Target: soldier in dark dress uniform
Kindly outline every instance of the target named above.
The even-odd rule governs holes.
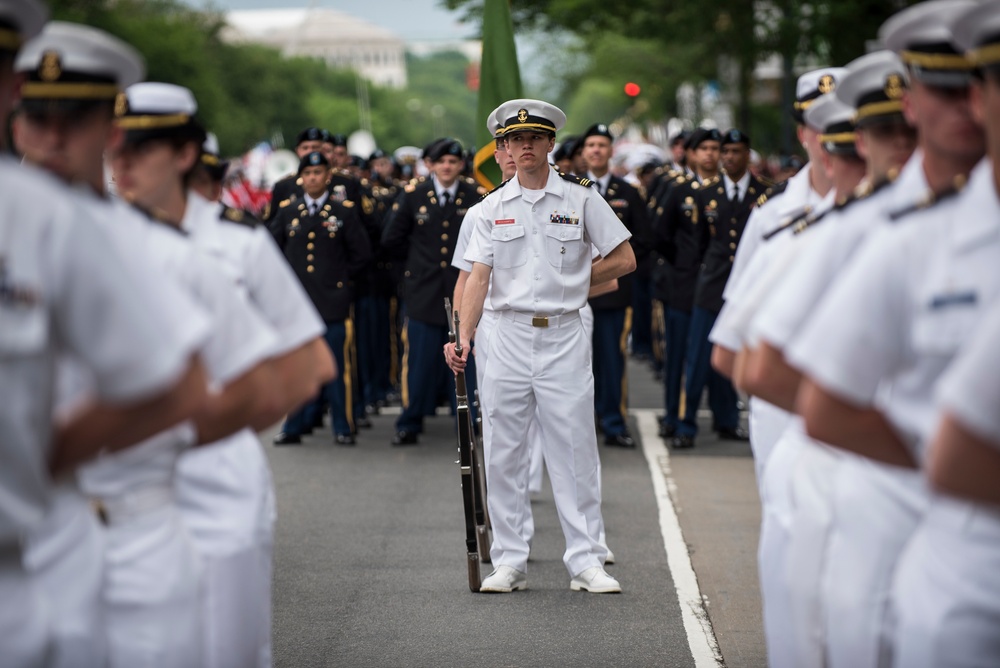
[[[478,202],[485,191],[460,178],[464,163],[461,143],[452,140],[435,143],[428,147],[428,157],[432,166],[432,176],[420,182],[407,185],[390,212],[381,240],[383,250],[396,261],[405,262],[404,284],[405,306],[403,378],[402,383],[403,412],[397,421],[392,445],[415,445],[422,428],[423,417],[434,412],[437,397],[444,392],[454,401],[454,393],[449,389],[453,374],[441,356],[441,350],[448,341],[448,328],[443,303],[452,296],[459,271],[450,265],[462,221],[469,207]],[[471,383],[475,373],[466,375]]]
[[[675,437],[680,421],[680,400],[682,379],[695,290],[704,249],[701,233],[702,222],[695,197],[701,189],[714,186],[718,179],[718,159],[721,136],[718,130],[700,128],[692,134],[688,144],[694,153],[695,176],[690,179],[680,176],[675,177],[673,186],[661,187],[661,191],[668,191],[662,204],[657,206],[657,214],[653,221],[653,236],[657,250],[665,257],[668,268],[669,294],[665,309],[666,359],[664,376],[666,412],[660,433],[665,437]]]
[[[709,387],[715,428],[721,437],[734,440],[748,440],[747,434],[739,427],[738,396],[730,382],[710,367],[711,345],[707,338],[723,305],[723,293],[746,222],[759,197],[769,193],[768,186],[749,173],[750,138],[738,129],[731,129],[721,137],[723,175],[712,187],[703,188],[694,196],[699,214],[698,232],[703,258],[696,283],[685,365],[685,415],[677,430],[674,447],[691,447],[698,432],[697,412],[705,386]]]
[[[375,317],[373,337],[375,356],[370,383],[365,386],[365,402],[368,412],[374,413],[385,404],[394,388],[394,378],[398,378],[399,338],[396,325],[399,303],[397,296],[398,287],[402,281],[402,266],[394,261],[379,247],[374,256],[374,271],[371,276],[371,292],[375,305]],[[371,170],[370,187],[375,206],[374,217],[379,227],[378,242],[392,206],[403,186],[393,178],[394,167],[391,157],[377,148],[368,159]]]
[[[322,392],[330,406],[335,443],[342,445],[355,444],[353,417],[350,354],[354,326],[350,316],[353,297],[352,279],[369,263],[371,252],[368,237],[355,212],[353,201],[338,202],[330,196],[327,186],[331,171],[328,159],[318,151],[307,154],[300,162],[299,173],[304,190],[302,197],[280,208],[271,225],[272,233],[327,326],[325,337],[340,371],[337,378],[325,386]],[[291,438],[306,432],[313,423],[314,404],[290,415],[282,428],[282,435]]]
[[[605,436],[605,445],[634,448],[636,444],[628,431],[626,422],[627,402],[627,381],[625,361],[626,343],[631,327],[632,275],[620,280],[618,290],[589,300],[594,315],[593,338],[593,369],[595,380],[595,406],[600,428]],[[645,203],[638,191],[624,180],[610,173],[609,164],[613,150],[611,133],[605,124],[597,124],[588,129],[580,140],[588,167],[587,175],[632,235],[630,241],[637,259],[648,254],[643,241],[648,238]]]
[[[264,222],[269,223],[275,216],[279,208],[302,196],[302,189],[298,174],[290,174],[276,182],[272,189],[271,197],[263,217]],[[324,138],[329,134],[317,127],[310,127],[301,131],[296,139],[295,152],[301,159],[312,152],[320,151],[323,145]]]

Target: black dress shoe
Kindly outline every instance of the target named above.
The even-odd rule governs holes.
[[[347,434],[339,434],[335,436],[334,441],[337,445],[346,446],[352,446],[356,444],[356,441],[353,435]]]
[[[298,435],[291,435],[283,433],[278,433],[273,440],[274,445],[296,445],[301,444],[301,437]]]
[[[695,447],[695,441],[693,437],[686,435],[680,435],[673,438],[671,445],[674,449],[689,449]]]
[[[726,428],[718,429],[717,433],[720,439],[738,441],[749,441],[749,434],[741,428]]]
[[[676,425],[669,425],[663,422],[659,422],[658,433],[660,438],[667,439],[672,438],[676,433]]]
[[[609,435],[605,437],[605,445],[626,448],[635,448],[636,445],[634,439],[626,433],[615,435]]]
[[[362,416],[360,417],[356,417],[354,421],[356,428],[366,428],[364,429],[372,428],[373,425],[370,419],[366,416]]]
[[[418,442],[418,436],[416,432],[400,431],[394,435],[391,441],[392,446],[401,446],[416,445]]]

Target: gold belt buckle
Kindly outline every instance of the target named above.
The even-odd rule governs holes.
[[[533,316],[532,319],[532,326],[535,327],[544,328],[548,327],[548,317],[544,316]]]

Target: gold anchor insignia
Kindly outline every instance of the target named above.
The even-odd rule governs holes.
[[[526,109],[519,109],[517,116],[518,120],[523,123],[528,119],[528,113]]]
[[[835,89],[835,80],[831,75],[827,74],[822,76],[819,80],[818,85],[818,91],[823,94],[829,93]]]
[[[43,54],[38,70],[40,78],[44,81],[49,82],[55,81],[60,77],[62,72],[59,55],[54,51],[48,51]]]
[[[897,74],[893,73],[893,74],[888,75],[885,82],[884,91],[887,97],[891,100],[896,100],[902,97],[904,88],[902,78]]]
[[[127,95],[123,92],[119,92],[117,96],[116,96],[114,112],[115,117],[121,117],[125,115],[127,110]]]

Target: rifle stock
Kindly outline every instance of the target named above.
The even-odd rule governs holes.
[[[481,587],[480,552],[480,533],[477,518],[477,496],[476,459],[472,437],[473,429],[464,372],[455,373],[456,392],[456,408],[458,427],[458,447],[465,520],[468,575],[470,591],[479,592]],[[454,326],[449,331],[449,340],[456,344],[455,353],[461,355],[462,350],[459,330],[460,324],[459,315],[452,312],[450,300],[444,299],[449,323],[454,322]]]

